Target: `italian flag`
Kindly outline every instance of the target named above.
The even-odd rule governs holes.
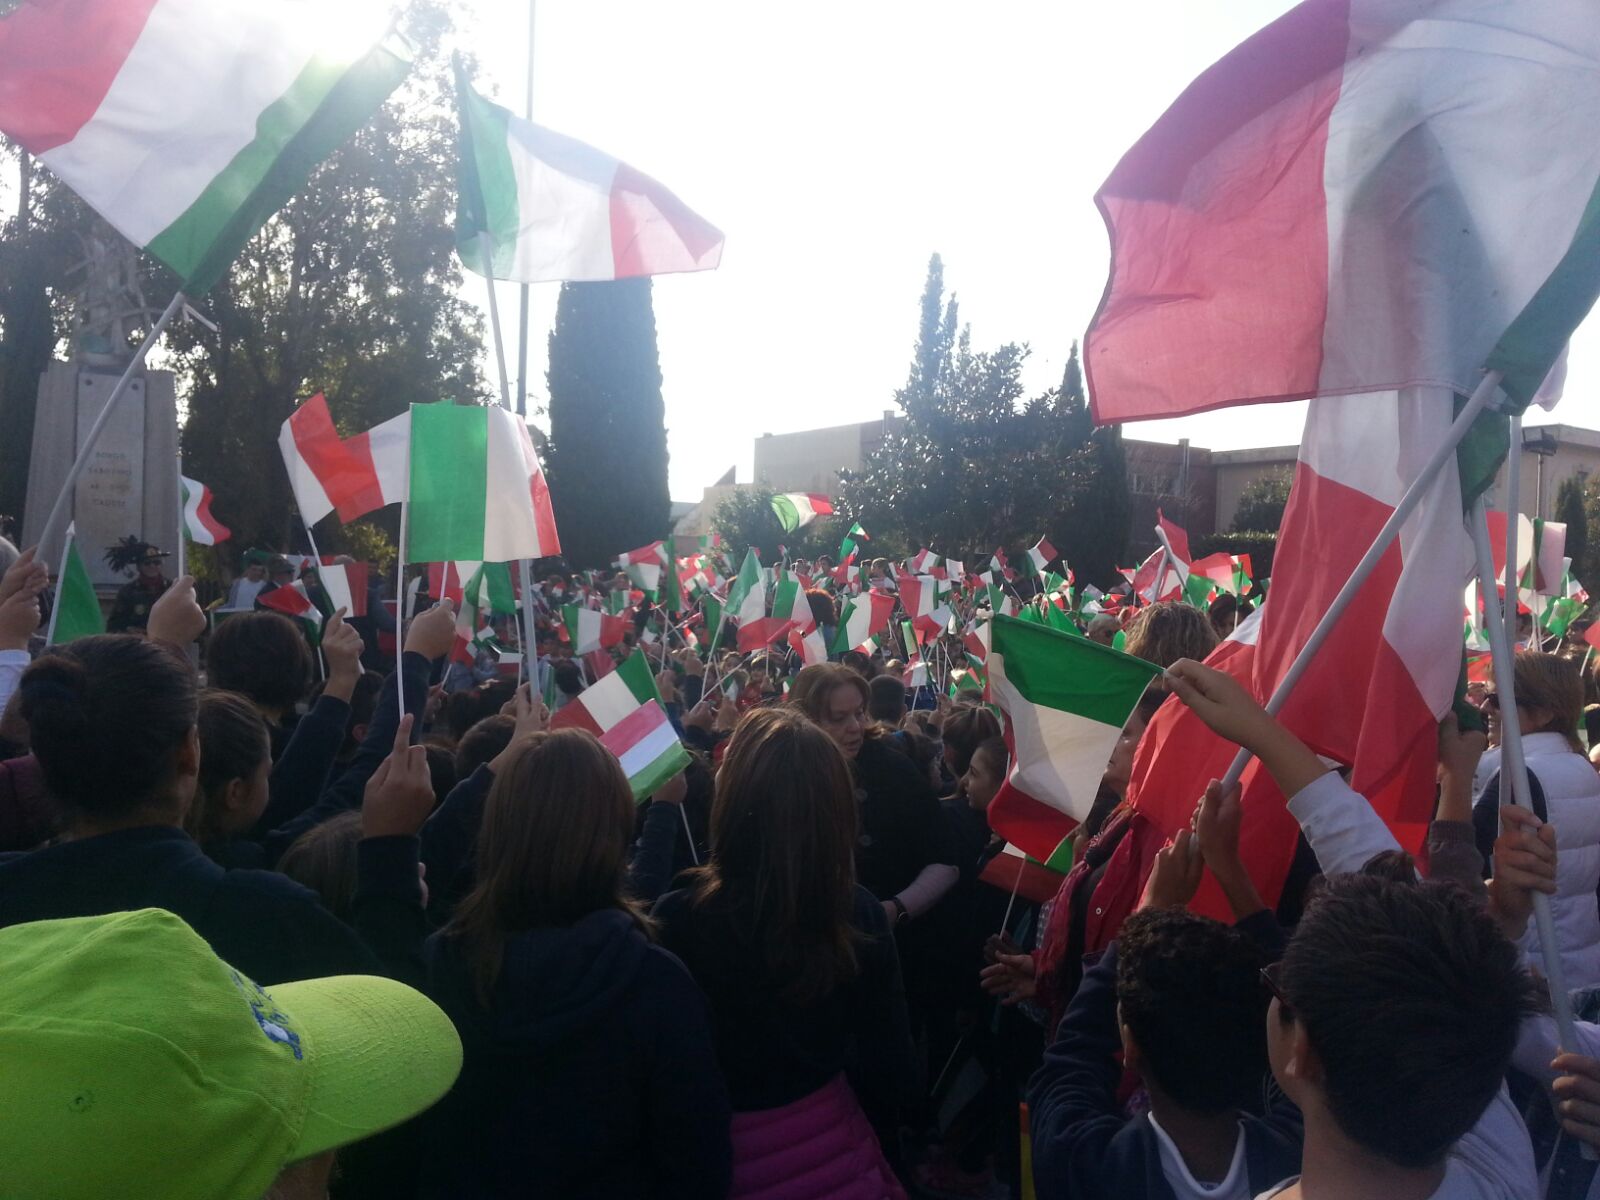
[[[1027,551],[1027,556],[1035,572],[1042,575],[1047,565],[1059,557],[1058,552],[1045,538],[1041,538],[1036,544]]]
[[[551,729],[578,728],[594,734],[620,761],[636,800],[644,800],[691,761],[667,718],[644,655],[636,653],[563,706],[550,720]]]
[[[504,562],[543,557],[560,551],[548,489],[525,424],[513,413],[499,406],[480,407],[438,403],[412,406],[406,558],[411,561],[470,560]]]
[[[647,546],[622,554],[616,561],[616,565],[622,567],[636,587],[654,601],[658,596],[663,565],[667,564],[669,557],[661,540]]]
[[[1035,624],[1001,616],[993,623],[991,648],[986,663],[990,694],[1004,716],[1004,732],[1013,765],[988,811],[989,824],[997,833],[1041,861],[1048,861],[1059,852],[1062,841],[1088,814],[1116,742],[1149,683],[1161,674],[1160,667],[1100,645]]]
[[[1351,788],[1364,795],[1404,849],[1420,852],[1432,811],[1437,757],[1437,722],[1451,706],[1462,658],[1461,589],[1475,559],[1462,518],[1464,490],[1458,462],[1451,460],[1433,483],[1279,712],[1277,719],[1320,755],[1348,767]],[[1259,702],[1271,695],[1317,623],[1452,422],[1457,397],[1447,388],[1421,387],[1375,395],[1323,397],[1311,402],[1291,496],[1284,515],[1268,603],[1244,622],[1214,658],[1236,641],[1242,645],[1225,656],[1231,673],[1245,681]],[[1129,789],[1129,800],[1169,836],[1189,821],[1195,797],[1236,748],[1176,715],[1157,714],[1162,736],[1141,740]],[[1269,780],[1252,771],[1244,777],[1245,826],[1240,853],[1267,903],[1275,903],[1293,857],[1299,831]],[[1220,895],[1211,894],[1206,912],[1225,912]],[[1155,758],[1163,744],[1179,748]]]
[[[799,579],[790,576],[779,583],[775,591],[773,609],[773,619],[782,623],[791,624],[803,634],[815,627],[815,621],[807,595]]]
[[[940,562],[940,557],[929,549],[925,547],[906,562],[912,574],[920,574],[927,573]]]
[[[562,608],[563,621],[574,655],[582,655],[622,644],[628,623],[626,618],[575,605],[567,605]]]
[[[936,637],[942,632],[949,617],[949,610],[939,603],[940,594],[937,578],[928,575],[916,576],[902,574],[897,577],[897,584],[902,605],[915,630],[925,637]]]
[[[1084,349],[1094,416],[1098,423],[1180,415],[1229,405],[1331,395],[1381,395],[1420,385],[1470,395],[1485,367],[1505,371],[1504,389],[1520,407],[1532,401],[1600,288],[1600,70],[1600,24],[1591,5],[1542,0],[1486,7],[1479,1],[1305,0],[1205,71],[1124,157],[1096,196],[1112,238],[1111,277]]]
[[[825,495],[805,493],[785,493],[774,495],[771,500],[771,507],[785,533],[790,533],[805,527],[818,517],[832,515],[834,511],[831,499]]]
[[[456,238],[463,265],[480,274],[522,282],[603,280],[713,269],[719,265],[724,236],[659,183],[598,149],[522,119],[476,93],[457,62],[456,77],[460,126]]]
[[[317,612],[304,583],[298,579],[288,584],[261,593],[258,597],[258,604],[292,617],[316,621],[319,617],[309,615]]]
[[[192,542],[203,545],[213,546],[230,538],[232,532],[213,517],[211,505],[214,498],[209,488],[195,480],[180,475],[179,479],[182,496],[181,522],[185,533]]]
[[[492,634],[485,635],[486,624],[491,613],[514,613],[516,603],[507,565],[503,563],[458,564],[458,573],[471,565],[456,612],[456,637],[451,656],[459,661],[470,663],[477,648],[486,640],[493,643]]]
[[[841,616],[832,651],[839,653],[862,647],[872,638],[888,629],[896,602],[895,597],[886,593],[868,592],[847,601]]]
[[[213,0],[54,0],[22,4],[0,22],[0,130],[33,154],[123,235],[171,268],[191,295],[205,291],[224,274],[237,252],[301,185],[317,165],[358,130],[407,74],[410,60],[398,43],[377,44],[384,34],[383,15],[355,40],[330,38],[330,11],[308,0],[256,0],[226,4]]]
[[[320,392],[299,406],[280,428],[279,447],[302,518],[310,526],[335,510],[344,523],[405,498],[411,417],[408,412],[348,439],[340,439],[324,397]]]
[[[79,638],[105,633],[106,626],[96,593],[78,549],[74,524],[69,523],[62,566],[56,584],[56,594],[46,634],[46,645],[61,645]]]
[[[854,560],[858,553],[858,543],[862,541],[871,541],[870,536],[859,523],[853,523],[850,529],[842,540],[838,555],[841,566]]]
[[[804,666],[826,662],[828,657],[827,647],[820,631],[816,629],[803,633],[797,628],[792,628],[787,635],[788,645]]]
[[[741,652],[748,653],[759,649],[784,634],[788,621],[775,617],[767,618],[765,577],[754,548],[749,548],[738,576],[730,588],[724,616],[738,621],[737,646]]]

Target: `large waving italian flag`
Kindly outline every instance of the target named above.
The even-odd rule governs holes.
[[[0,130],[34,154],[124,236],[168,265],[191,293],[203,292],[223,274],[239,249],[304,182],[314,168],[361,126],[405,76],[410,61],[398,43],[380,44],[382,24],[342,46],[331,36],[329,7],[306,0],[28,0],[0,22]]]
[[[1470,394],[1484,366],[1506,371],[1506,391],[1521,405],[1532,399],[1600,286],[1600,21],[1590,0],[1430,0],[1306,0],[1204,72],[1124,157],[1097,195],[1113,241],[1111,276],[1084,353],[1097,422],[1176,416],[1226,405],[1432,385]]]
[[[1449,710],[1462,661],[1461,592],[1473,564],[1471,543],[1463,524],[1462,474],[1453,460],[1440,473],[1291,693],[1277,718],[1316,752],[1349,768],[1351,786],[1366,797],[1405,849],[1419,853],[1434,806],[1438,720]],[[1246,682],[1260,702],[1272,695],[1317,623],[1452,422],[1455,398],[1447,388],[1413,388],[1390,393],[1318,398],[1310,407],[1291,496],[1282,523],[1271,592],[1258,621],[1248,621],[1213,656],[1213,663]],[[1133,803],[1169,835],[1185,825],[1203,788],[1231,759],[1236,748],[1211,734],[1179,705],[1166,705],[1139,746],[1129,791]],[[1264,898],[1274,903],[1295,851],[1298,830],[1268,778],[1252,766],[1243,779],[1246,817],[1240,852]],[[1213,915],[1225,911],[1214,894]]]
[[[461,123],[457,247],[465,266],[485,275],[486,254],[492,246],[492,277],[523,282],[600,280],[712,269],[719,265],[724,236],[659,183],[600,150],[517,117],[476,93],[457,63],[457,89]]]
[[[506,562],[557,554],[560,550],[548,489],[526,426],[515,414],[498,406],[462,406],[442,403],[411,406],[407,558],[414,562],[462,560]]]
[[[1158,667],[1141,659],[1031,622],[1000,616],[993,621],[992,641],[986,663],[991,694],[1005,718],[1004,733],[1012,759],[1007,778],[988,810],[989,825],[1000,835],[1041,861],[1050,862],[1073,829],[1088,815],[1116,742],[1149,683],[1162,673]]]

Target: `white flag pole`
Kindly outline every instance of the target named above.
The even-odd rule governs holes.
[[[67,518],[67,510],[77,482],[85,467],[116,406],[126,392],[153,345],[185,303],[184,293],[175,292],[170,302],[140,344],[84,439],[44,525],[38,543],[41,556],[47,556],[54,538],[62,529]]]
[[[1513,417],[1509,425],[1509,440],[1506,469],[1507,498],[1506,505],[1506,535],[1504,577],[1504,600],[1501,604],[1502,624],[1509,653],[1514,653],[1517,645],[1518,610],[1517,571],[1518,547],[1518,524],[1520,517],[1520,417]],[[1503,769],[1500,773],[1498,802],[1502,807],[1513,802],[1512,773]],[[1498,586],[1491,567],[1487,587],[1492,590]],[[1491,641],[1492,652],[1499,652]]]
[[[397,562],[397,588],[402,596],[409,598],[405,582],[405,571],[408,530],[411,459],[411,440],[408,436],[406,456],[406,486],[401,506]],[[399,716],[403,718],[405,711],[403,684],[404,641],[407,603],[403,601],[397,606],[395,671],[398,709]]]
[[[1302,647],[1265,706],[1268,713],[1275,716],[1279,712],[1346,609],[1370,576],[1407,520],[1426,494],[1480,413],[1487,408],[1502,379],[1501,371],[1488,371],[1439,445],[1417,475]],[[1253,755],[1241,747],[1220,784],[1224,792],[1236,785]]]
[[[54,646],[54,638],[61,605],[61,592],[67,565],[67,557],[75,540],[75,523],[69,522],[65,532],[65,537],[57,575],[57,581],[44,643],[46,647]]]
[[[310,523],[303,520],[302,513],[302,525],[305,530],[313,559],[315,561],[319,584],[325,596],[329,594],[322,578],[324,563],[315,542]],[[317,649],[317,661],[321,678],[326,680],[328,673],[324,654],[319,636]],[[328,617],[324,615],[321,627],[325,633]],[[304,576],[304,565],[300,574]]]
[[[177,565],[176,578],[181,579],[187,572],[187,547],[189,539],[189,529],[185,518],[186,502],[181,449],[176,458],[176,468],[178,484],[177,490],[180,507],[178,525]]]
[[[1477,561],[1477,569],[1484,596],[1487,632],[1491,643],[1493,668],[1501,711],[1501,793],[1504,797],[1509,779],[1514,804],[1531,811],[1531,791],[1514,697],[1514,654],[1497,592],[1484,501],[1480,495],[1469,518]],[[1540,892],[1533,892],[1533,907],[1544,972],[1548,985],[1562,1051],[1578,1050],[1575,1027],[1548,896]],[[1512,454],[1519,449],[1515,434],[1511,443]]]

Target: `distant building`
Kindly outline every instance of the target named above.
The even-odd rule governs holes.
[[[1230,529],[1243,493],[1250,484],[1276,474],[1293,474],[1299,445],[1219,451],[1193,446],[1184,440],[1176,444],[1140,440],[1124,436],[1131,512],[1128,558],[1142,557],[1155,547],[1153,529],[1158,508],[1196,538]],[[772,490],[837,494],[841,471],[860,469],[871,452],[905,419],[887,410],[879,420],[782,434],[766,434],[754,441],[754,483],[737,484],[731,469],[673,527],[680,553],[687,553],[710,528],[718,503],[732,491],[760,487]],[[1524,429],[1519,484],[1520,510],[1532,516],[1551,517],[1557,488],[1566,478],[1600,471],[1600,431],[1557,424]],[[1503,466],[1488,496],[1491,507],[1504,507],[1505,470]]]

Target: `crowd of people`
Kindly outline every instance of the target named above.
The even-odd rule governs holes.
[[[629,578],[546,571],[527,603],[534,652],[481,652],[463,674],[452,599],[401,593],[395,653],[333,608],[316,630],[257,603],[278,562],[247,561],[219,620],[197,602],[191,577],[167,581],[154,547],[135,559],[144,611],[119,632],[41,647],[47,565],[0,541],[0,1194],[33,1197],[644,1197],[880,1200],[892,1197],[1430,1200],[1600,1195],[1600,778],[1584,750],[1593,678],[1567,647],[1518,653],[1514,714],[1483,684],[1440,726],[1437,787],[1426,845],[1406,848],[1339,774],[1205,659],[1249,614],[1249,598],[1141,603],[1125,589],[1086,605],[1040,579],[951,592],[946,623],[907,645],[898,618],[877,644],[806,665],[783,641],[741,654],[725,633],[662,611]],[[1065,872],[1035,893],[986,817],[1012,758],[965,634],[1004,598],[1163,669],[1123,729]],[[1282,898],[1268,905],[1241,861],[1239,795],[1214,784],[1196,798],[1191,828],[1145,852],[1124,793],[1144,726],[1162,704],[1187,705],[1213,732],[1255,753],[1288,800],[1302,843]],[[637,804],[620,761],[591,734],[550,720],[633,654],[644,656],[690,765]],[[1576,1044],[1559,1046],[1529,915],[1546,893],[1577,1020]],[[627,633],[598,656],[574,653],[560,611],[574,601],[628,614]],[[1499,726],[1515,718],[1534,785],[1533,811],[1500,806]],[[842,617],[834,562],[791,563],[828,645]],[[1207,871],[1225,895],[1229,922],[1189,911]],[[858,586],[892,591],[895,566],[877,559]]]

